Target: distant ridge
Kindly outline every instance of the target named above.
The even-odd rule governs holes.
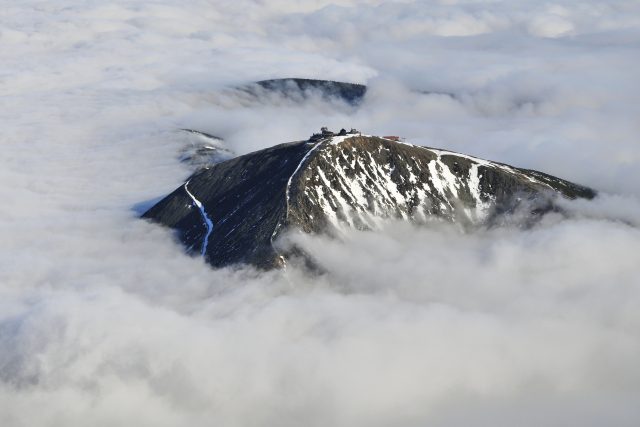
[[[279,94],[284,97],[296,100],[302,100],[314,95],[319,95],[325,99],[339,99],[351,105],[356,105],[360,103],[364,97],[367,91],[367,86],[360,84],[327,80],[310,79],[300,78],[279,78],[259,81],[239,87],[240,89],[257,96],[261,90]]]

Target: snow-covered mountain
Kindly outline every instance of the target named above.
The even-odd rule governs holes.
[[[526,227],[546,212],[558,209],[555,202],[559,198],[591,198],[596,194],[592,190],[540,172],[510,166],[444,150],[411,145],[390,137],[367,136],[356,132],[336,134],[325,132],[305,141],[282,144],[222,162],[196,172],[181,186],[146,212],[143,216],[175,229],[190,251],[201,253],[213,267],[246,262],[264,268],[283,266],[288,255],[277,248],[276,239],[289,229],[294,228],[310,233],[339,234],[344,228],[375,229],[386,219],[394,218],[417,222],[438,220],[457,223],[465,227],[492,226],[507,221],[517,221]]]

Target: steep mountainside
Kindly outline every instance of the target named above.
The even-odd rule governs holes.
[[[519,212],[518,221],[529,224],[545,212],[557,209],[554,201],[558,198],[593,197],[595,193],[589,189],[540,172],[517,168],[447,151],[417,146],[378,137],[349,134],[340,136],[316,136],[313,141],[287,143],[228,160],[197,172],[184,184],[149,210],[143,216],[178,230],[180,238],[191,251],[199,251],[214,267],[238,263],[250,263],[263,268],[281,266],[288,255],[279,252],[273,241],[291,226],[307,232],[339,233],[342,228],[374,229],[386,218],[399,218],[417,222],[435,219],[459,223],[469,227],[497,224]]]

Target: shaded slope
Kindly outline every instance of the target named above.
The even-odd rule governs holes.
[[[214,231],[209,238],[205,256],[212,265],[220,266],[244,262],[267,268],[277,264],[277,255],[271,245],[271,238],[277,225],[282,221],[287,206],[284,202],[287,183],[300,161],[311,147],[304,142],[279,145],[265,150],[235,158],[200,171],[189,178],[189,190],[202,204],[208,216],[214,224]],[[192,250],[200,251],[207,229],[191,198],[181,186],[149,210],[143,216],[178,230],[180,239]]]
[[[262,80],[250,85],[242,86],[241,89],[257,97],[260,97],[261,92],[274,93],[291,100],[298,101],[303,101],[312,96],[318,96],[326,100],[334,99],[338,99],[352,105],[356,105],[360,103],[366,94],[367,88],[365,85],[336,81],[298,78],[280,78],[278,79]]]

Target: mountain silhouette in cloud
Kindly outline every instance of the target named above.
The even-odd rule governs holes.
[[[510,223],[525,227],[533,224],[549,211],[562,211],[557,202],[561,198],[594,198],[593,190],[541,172],[514,167],[444,150],[406,144],[396,137],[382,137],[363,135],[356,131],[335,133],[325,129],[308,140],[282,144],[221,162],[197,171],[182,185],[146,212],[143,217],[175,229],[189,251],[201,253],[212,266],[220,267],[238,263],[248,263],[261,268],[279,267],[285,264],[290,251],[278,247],[277,238],[288,230],[339,235],[346,227],[364,230],[377,229],[387,218],[421,223],[436,220],[459,224],[470,229]]]

